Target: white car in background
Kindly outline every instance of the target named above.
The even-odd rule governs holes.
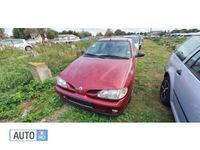
[[[141,48],[142,42],[142,38],[138,35],[128,35],[123,37],[130,38],[135,45],[138,50],[142,49]]]
[[[55,44],[64,43],[68,42],[64,39],[62,38],[61,38],[55,38],[51,41]]]
[[[71,42],[75,42],[80,41],[80,38],[75,36],[73,37],[68,37],[68,42],[70,43]]]
[[[0,46],[2,49],[8,46],[11,47],[13,47],[21,49],[26,51],[30,51],[34,49],[33,48],[32,45],[27,43],[25,39],[4,39],[6,40],[2,40],[0,43]]]
[[[58,37],[53,39],[52,42],[56,44],[61,43],[70,43],[80,41],[80,38],[74,35],[62,35],[58,36]]]
[[[42,40],[30,39],[29,39],[25,41],[27,42],[27,43],[31,45],[38,44],[38,43],[42,43]]]

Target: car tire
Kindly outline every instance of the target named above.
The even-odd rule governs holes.
[[[169,76],[165,76],[162,82],[160,89],[160,99],[163,105],[164,104],[165,106],[169,106],[170,104],[170,80]]]
[[[26,49],[24,50],[28,51],[32,51],[33,50],[32,47],[28,46],[24,48]]]

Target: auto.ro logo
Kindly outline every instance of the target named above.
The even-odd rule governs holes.
[[[48,141],[48,130],[44,129],[10,129],[9,132],[9,140],[12,141]]]

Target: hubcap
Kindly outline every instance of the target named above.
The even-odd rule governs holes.
[[[161,95],[162,98],[165,99],[167,98],[169,91],[169,84],[168,80],[165,80],[162,85],[161,88],[162,88]]]
[[[27,51],[31,51],[33,49],[29,47],[26,48]]]

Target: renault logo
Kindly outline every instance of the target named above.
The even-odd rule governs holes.
[[[83,87],[81,85],[79,88],[79,91],[82,91],[83,89]]]

